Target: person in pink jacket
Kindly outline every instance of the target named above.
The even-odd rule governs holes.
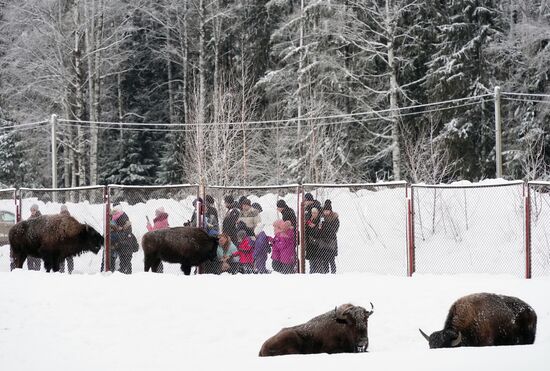
[[[295,273],[295,266],[296,260],[294,238],[294,230],[290,221],[277,220],[273,223],[274,231],[274,236],[272,244],[272,265],[274,270],[280,273],[286,274]]]
[[[146,226],[148,230],[148,231],[152,231],[162,229],[169,228],[168,217],[168,215],[163,207],[159,207],[159,208],[155,210],[155,217],[153,220],[153,225],[151,225],[148,217],[145,218],[147,218],[147,222]]]

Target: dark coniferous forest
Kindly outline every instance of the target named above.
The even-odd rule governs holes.
[[[550,0],[158,0],[0,0],[0,186],[51,186],[51,115],[56,114],[57,187],[114,183],[152,185],[204,182],[215,185],[269,185],[302,182],[368,182],[388,180],[434,183],[464,180],[476,181],[495,176],[495,87],[500,86],[503,174],[508,179],[550,180]]]

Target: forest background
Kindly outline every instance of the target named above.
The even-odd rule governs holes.
[[[414,182],[440,183],[463,179],[473,181],[495,176],[495,87],[513,94],[502,94],[503,161],[505,178],[550,180],[550,83],[550,0],[211,0],[0,0],[0,186],[51,186],[50,114],[60,117],[56,127],[58,163],[56,185],[65,187],[101,184],[173,184],[203,182],[215,185],[268,185],[301,182],[366,182],[405,179]]]

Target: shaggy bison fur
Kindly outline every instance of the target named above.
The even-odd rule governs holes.
[[[350,304],[343,304],[335,309],[314,318],[303,324],[288,328],[284,328],[275,335],[264,342],[258,356],[272,356],[292,354],[337,353],[349,353],[366,351],[368,344],[368,319],[374,310],[368,311],[363,307]]]
[[[38,217],[19,222],[12,227],[9,232],[9,241],[15,268],[22,268],[24,262],[28,256],[42,258],[47,272],[53,271],[57,272],[62,261],[68,257],[76,256],[88,251],[97,254],[104,243],[104,238],[93,228],[86,224],[80,224],[73,216],[61,215],[44,215]]]
[[[142,248],[144,252],[144,270],[148,272],[150,268],[155,272],[162,272],[162,261],[181,264],[181,269],[186,275],[190,274],[192,266],[197,266],[208,260],[213,260],[217,257],[216,253],[218,245],[218,238],[210,236],[202,229],[194,227],[175,227],[147,232],[142,239]]]
[[[480,346],[503,345],[533,344],[535,339],[537,318],[535,311],[525,302],[515,297],[486,293],[478,293],[462,297],[452,304],[445,322],[443,330],[437,331],[428,336],[420,329],[421,334],[428,340],[430,348],[445,348],[461,346]]]

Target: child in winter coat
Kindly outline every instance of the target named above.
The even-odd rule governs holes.
[[[294,230],[290,221],[277,220],[273,225],[275,234],[273,241],[273,252],[272,250],[273,269],[276,271],[284,274],[295,273],[295,266],[296,260],[295,251]]]
[[[237,233],[237,238],[238,242],[237,251],[232,256],[239,256],[240,271],[246,274],[253,273],[253,266],[254,260],[253,253],[254,247],[253,243],[251,239],[244,230],[239,230]]]
[[[267,236],[265,232],[261,231],[256,237],[253,256],[254,256],[254,272],[261,274],[266,274],[271,272],[265,267],[268,255],[271,251],[271,245],[273,238]]]

